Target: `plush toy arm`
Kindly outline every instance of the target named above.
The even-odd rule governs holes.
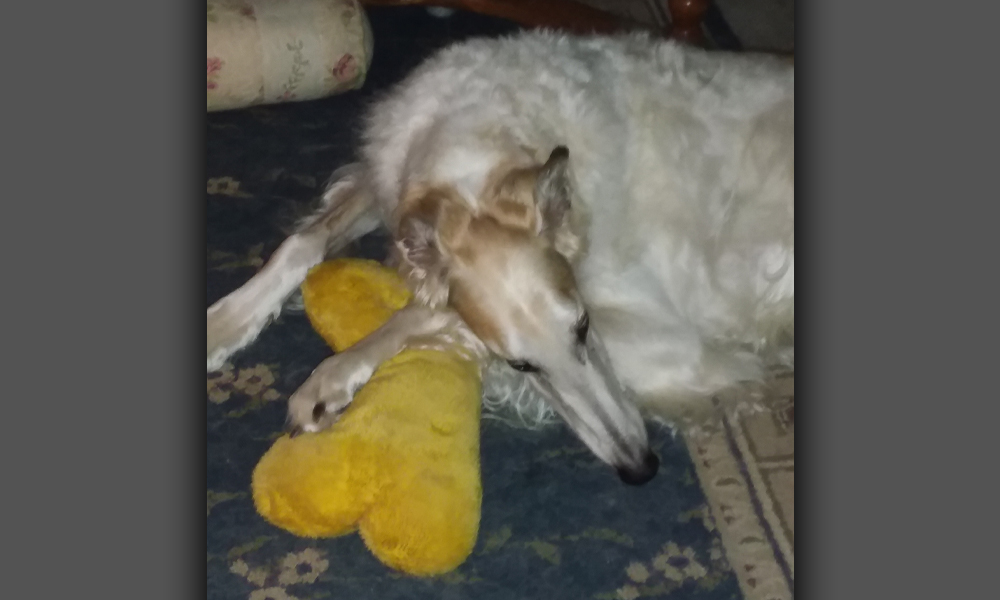
[[[423,340],[459,326],[458,317],[450,311],[434,310],[412,302],[391,316],[387,322],[363,339],[322,362],[299,389],[289,398],[289,423],[293,435],[298,433],[319,431],[333,425],[352,401],[357,391],[366,384],[380,365],[406,349],[411,341]]]

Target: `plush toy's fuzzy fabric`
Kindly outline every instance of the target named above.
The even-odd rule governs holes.
[[[252,477],[253,498],[258,511],[268,521],[295,534],[308,537],[338,536],[358,530],[370,550],[385,564],[412,575],[431,575],[450,571],[463,562],[472,551],[478,532],[482,494],[479,464],[479,428],[481,385],[477,366],[457,353],[432,350],[404,351],[380,367],[335,426],[321,433],[279,438],[259,462]],[[409,293],[395,273],[371,261],[344,259],[317,265],[303,285],[306,311],[315,329],[338,352],[366,336],[409,301]]]

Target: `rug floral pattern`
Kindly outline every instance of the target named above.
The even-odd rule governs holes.
[[[623,599],[741,599],[741,588],[687,445],[663,428],[653,427],[653,446],[663,462],[659,476],[642,488],[624,486],[561,425],[536,432],[485,419],[482,426],[481,455],[484,494],[479,539],[471,556],[455,572],[425,580],[398,574],[378,562],[355,534],[333,539],[302,539],[268,524],[256,513],[250,495],[251,471],[284,427],[286,399],[330,351],[299,312],[290,309],[264,331],[255,345],[232,358],[221,370],[207,375],[207,592],[210,599],[271,600],[339,598],[418,599],[476,598],[481,600],[522,598]],[[308,210],[332,169],[351,160],[363,106],[436,46],[472,34],[495,34],[510,30],[510,25],[460,13],[448,22],[437,21],[418,9],[373,10],[370,16],[381,60],[374,61],[364,89],[322,100],[208,114],[206,145],[207,305],[239,286],[263,265],[294,223]],[[375,233],[349,248],[352,256],[383,258],[386,239]]]

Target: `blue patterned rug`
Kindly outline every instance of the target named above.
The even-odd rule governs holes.
[[[207,427],[207,591],[210,599],[266,600],[338,598],[361,599],[593,599],[674,598],[717,600],[741,597],[736,577],[729,566],[685,445],[665,431],[652,430],[653,446],[662,459],[660,474],[640,489],[625,486],[561,425],[540,432],[519,430],[489,419],[483,421],[481,447],[484,495],[479,540],[471,557],[453,573],[432,579],[410,578],[387,569],[369,553],[357,536],[319,540],[300,539],[268,524],[255,512],[250,496],[251,471],[284,426],[286,399],[330,351],[301,313],[287,312],[264,332],[258,342],[208,378]],[[370,75],[362,90],[318,101],[209,114],[207,126],[207,300],[210,304],[247,280],[279,244],[290,226],[309,209],[333,169],[352,159],[362,107],[437,47],[473,35],[494,35],[512,30],[505,22],[462,13],[441,21],[416,8],[372,9],[370,13],[376,46]],[[373,234],[351,248],[353,256],[383,258],[386,238]]]

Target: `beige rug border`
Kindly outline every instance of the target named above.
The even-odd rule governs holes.
[[[741,590],[746,600],[792,600],[794,581],[794,549],[785,535],[770,493],[756,462],[750,459],[752,455],[742,422],[745,416],[729,414],[723,416],[729,428],[723,427],[684,436],[729,561],[737,576]],[[765,524],[773,532],[772,536],[791,573],[792,581],[790,586],[776,555],[775,549],[765,530]],[[740,459],[732,451],[728,435],[732,436],[746,467],[746,474],[740,469]],[[766,524],[762,522],[754,508],[751,489],[755,490]],[[793,395],[794,379],[790,378],[784,383],[789,396]],[[794,456],[786,464],[794,469]]]

